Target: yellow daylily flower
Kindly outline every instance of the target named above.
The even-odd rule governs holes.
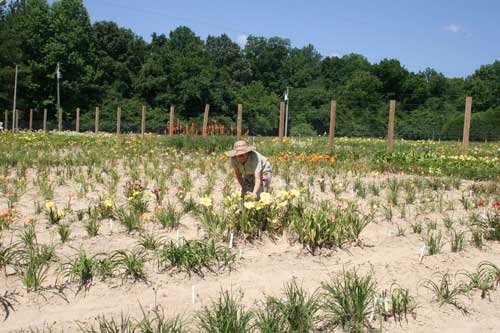
[[[244,207],[247,209],[254,209],[255,207],[255,202],[251,201],[248,201],[244,203]]]
[[[209,197],[204,197],[200,199],[200,204],[206,207],[208,207],[212,206],[212,199]]]

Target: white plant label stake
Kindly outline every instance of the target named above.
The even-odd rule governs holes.
[[[422,246],[420,250],[420,256],[419,261],[422,262],[422,260],[425,254],[427,248],[425,244],[423,245]]]
[[[110,229],[110,233],[114,232],[113,231],[113,220],[111,219],[109,219],[108,224]]]
[[[192,285],[192,304],[194,305],[196,302],[196,289],[195,285]]]
[[[233,246],[233,240],[234,234],[232,231],[230,234],[229,246],[230,250]]]

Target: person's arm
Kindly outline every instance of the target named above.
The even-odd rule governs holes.
[[[255,183],[254,188],[252,193],[253,193],[256,198],[260,190],[261,184],[262,173],[260,172],[256,172],[255,175]]]
[[[246,193],[245,188],[244,181],[241,173],[238,168],[234,168],[235,174],[238,181],[241,187],[242,198],[245,194]]]

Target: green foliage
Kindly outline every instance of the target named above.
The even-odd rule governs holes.
[[[446,303],[451,304],[464,311],[466,311],[458,302],[458,298],[465,293],[467,286],[462,282],[456,280],[456,275],[454,276],[447,272],[445,273],[436,273],[437,282],[431,279],[424,280],[423,286],[428,289],[433,293],[436,298],[436,300],[442,304]]]
[[[57,1],[33,0],[14,2],[0,9],[0,82],[5,89],[0,92],[0,109],[11,106],[12,79],[15,63],[20,65],[18,85],[22,93],[17,100],[20,109],[48,110],[49,129],[55,128],[56,114],[55,70],[58,62],[61,66],[61,96],[64,127],[73,129],[75,124],[75,107],[81,108],[81,131],[92,130],[95,106],[101,106],[101,131],[115,131],[116,109],[122,107],[122,132],[138,131],[140,126],[140,111],[143,105],[147,108],[147,131],[160,132],[165,129],[169,104],[176,106],[176,118],[184,124],[193,122],[200,128],[204,104],[211,104],[210,115],[228,127],[235,122],[235,110],[239,102],[244,105],[243,128],[253,134],[267,135],[276,134],[279,102],[286,88],[290,87],[290,134],[304,136],[327,132],[330,100],[336,98],[338,105],[337,134],[353,136],[386,136],[387,99],[396,99],[398,103],[398,135],[407,138],[460,138],[462,134],[464,97],[468,94],[474,97],[474,111],[471,122],[471,139],[499,139],[500,113],[498,87],[500,61],[482,66],[467,79],[450,79],[430,67],[417,73],[410,72],[396,59],[385,59],[373,64],[360,54],[322,57],[312,44],[294,48],[288,39],[277,37],[249,36],[243,49],[226,35],[208,36],[204,41],[188,27],[180,26],[171,31],[168,35],[153,33],[151,42],[147,42],[133,32],[109,21],[95,21],[93,25],[82,0],[63,0]],[[35,112],[35,127],[41,128],[41,112]],[[27,121],[26,113],[21,112],[21,125]]]
[[[146,277],[145,266],[146,259],[144,253],[140,251],[135,251],[127,252],[122,250],[118,250],[111,256],[111,260],[116,268],[120,270],[120,274],[123,279],[130,277],[135,281],[141,280],[146,281]]]
[[[342,275],[332,278],[330,282],[323,283],[322,287],[324,292],[322,299],[324,303],[322,307],[326,313],[328,322],[334,327],[339,326],[343,329],[352,332],[362,332],[366,329],[370,329],[369,315],[373,310],[373,298],[376,292],[376,283],[373,275],[360,276],[355,269],[350,271],[343,271]]]
[[[310,124],[306,123],[299,123],[293,125],[290,130],[290,134],[294,136],[314,136],[318,134],[316,132]]]
[[[221,269],[227,268],[231,269],[236,258],[227,247],[217,244],[214,239],[205,241],[180,239],[178,243],[171,241],[165,244],[159,255],[160,256],[159,263],[165,270],[171,270],[176,269],[180,271],[184,271],[189,274],[194,273],[204,277],[204,270],[215,272]]]
[[[77,282],[80,288],[88,289],[90,286],[96,273],[98,263],[97,259],[97,255],[92,256],[88,256],[84,250],[80,250],[78,256],[74,259],[70,259],[62,264],[59,269],[62,276],[68,282]]]
[[[284,332],[313,332],[320,320],[318,313],[320,309],[319,293],[315,292],[310,295],[294,280],[285,285],[282,298],[271,297],[267,297],[264,302],[263,307],[257,314],[256,326],[263,332],[275,332],[279,331]]]
[[[210,306],[205,306],[198,312],[196,316],[198,324],[197,325],[200,332],[209,333],[231,332],[238,333],[248,333],[253,332],[252,326],[252,322],[253,313],[245,309],[241,303],[241,296],[239,297],[232,294],[228,291],[221,291],[218,298],[216,300],[212,300]]]

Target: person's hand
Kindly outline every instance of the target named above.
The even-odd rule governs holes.
[[[257,198],[257,194],[254,192],[247,192],[246,194],[247,196],[251,196],[253,199],[254,200],[258,199]]]

